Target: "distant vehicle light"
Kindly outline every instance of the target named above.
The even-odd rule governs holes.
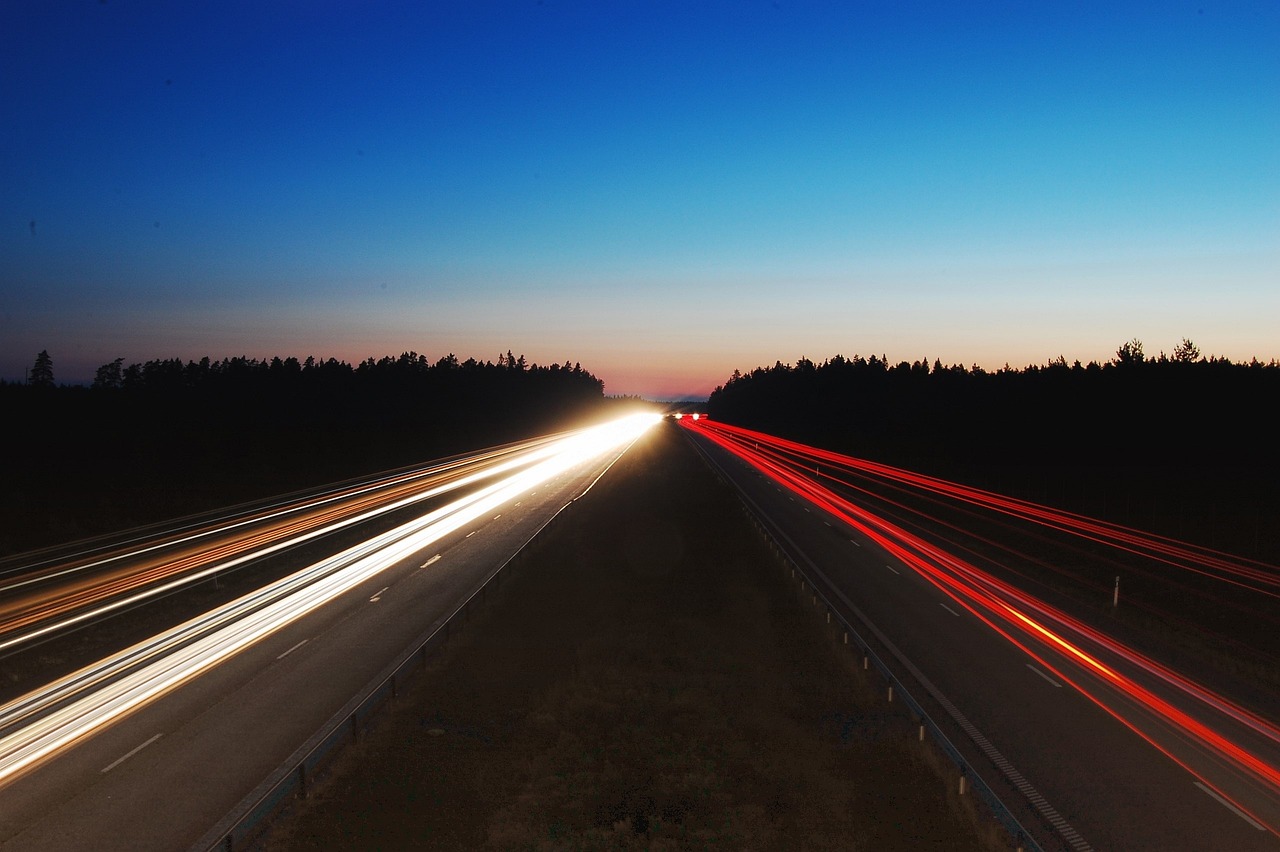
[[[682,413],[676,413],[674,416],[676,420],[680,420],[684,417]]]
[[[701,415],[697,413],[693,413],[695,414],[692,414],[692,418],[695,422],[699,420]]]

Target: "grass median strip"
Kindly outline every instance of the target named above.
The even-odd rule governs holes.
[[[308,800],[297,803],[271,830],[270,848],[733,849],[832,848],[849,849],[982,848],[977,830],[932,769],[906,719],[895,716],[809,611],[796,605],[788,586],[726,487],[714,478],[675,429],[663,427],[641,441],[540,540],[492,604],[482,609],[362,741],[342,754]]]

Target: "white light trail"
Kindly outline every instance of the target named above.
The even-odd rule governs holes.
[[[522,452],[511,459],[487,466],[476,472],[371,509],[252,550],[237,556],[212,563],[203,568],[187,572],[172,580],[151,585],[132,594],[118,597],[24,631],[0,638],[0,653],[42,637],[135,605],[142,601],[153,598],[244,564],[385,514],[534,463],[556,453],[556,444],[552,443]],[[136,556],[162,546],[167,547],[207,536],[208,532],[203,531],[190,537],[135,551],[128,556]],[[296,513],[299,509],[293,508],[258,518],[255,523],[278,516]],[[217,532],[224,533],[249,522],[244,520],[222,528]],[[113,557],[75,570],[100,565],[123,557]],[[309,509],[335,498],[325,497],[318,502],[301,507]],[[16,588],[23,583],[12,583],[4,589]]]
[[[569,435],[541,451],[544,459],[434,511],[329,558],[0,707],[0,730],[10,730],[0,740],[0,782],[177,686],[453,532],[578,465],[632,442],[661,418],[655,415],[637,415]]]

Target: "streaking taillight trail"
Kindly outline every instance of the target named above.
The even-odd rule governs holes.
[[[737,456],[777,484],[817,506],[869,538],[1048,671],[1201,780],[1208,787],[1262,825],[1279,834],[1274,808],[1264,813],[1248,804],[1258,796],[1273,803],[1280,801],[1280,729],[1275,720],[1252,711],[1133,648],[1106,632],[1036,597],[842,496],[834,489],[866,490],[867,478],[921,489],[932,495],[983,508],[1153,559],[1168,566],[1249,590],[1265,599],[1280,596],[1280,570],[1265,564],[993,493],[812,447],[762,433],[704,419],[696,423],[686,418],[680,424]]]

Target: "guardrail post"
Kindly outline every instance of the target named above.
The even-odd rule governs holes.
[[[962,770],[962,772],[959,778],[959,794],[963,796],[966,792],[967,787],[966,784],[966,777]]]
[[[922,742],[925,740],[925,726],[922,722],[919,726],[919,741]]]
[[[891,683],[888,688],[888,702],[892,704],[893,698],[893,687]]]

